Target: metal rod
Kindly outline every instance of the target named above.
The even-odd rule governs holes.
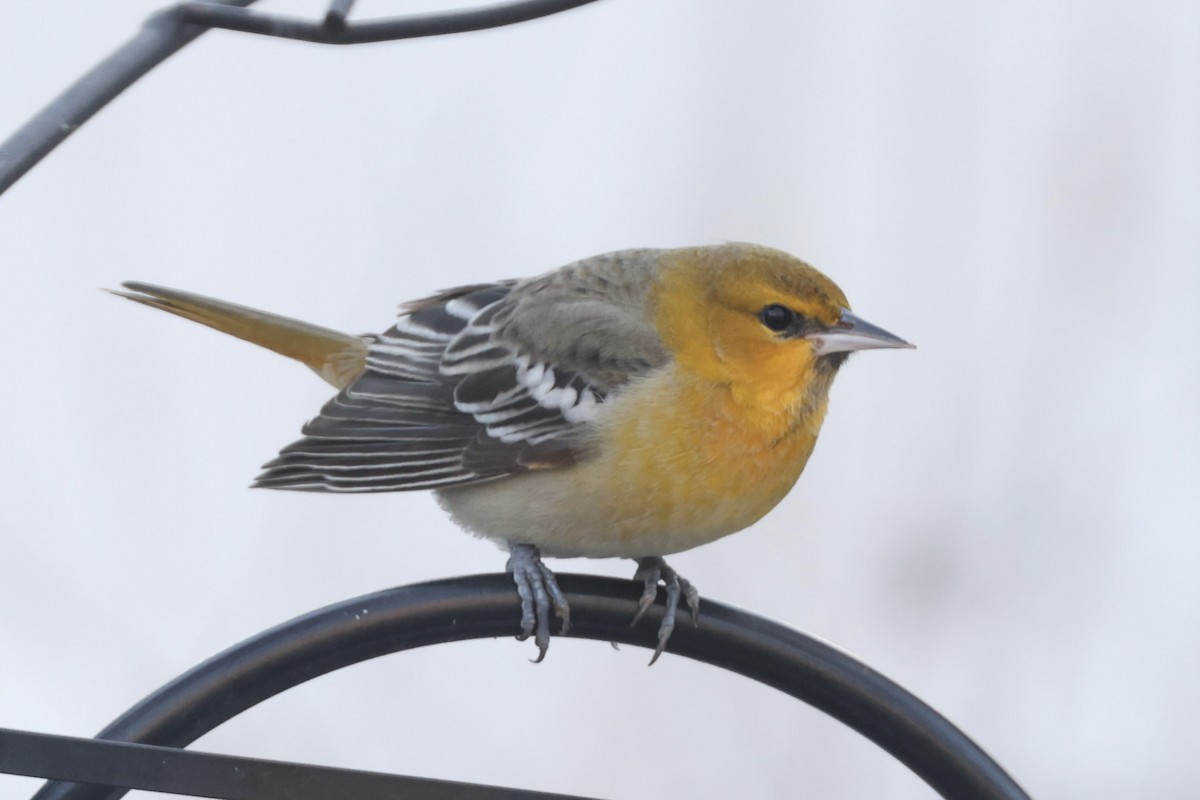
[[[344,29],[347,23],[347,19],[355,0],[332,0],[332,1],[324,19],[324,27],[329,28]]]
[[[83,76],[0,145],[0,195],[98,111],[153,68],[203,33],[206,29],[185,22],[177,6],[151,16],[137,35]],[[221,0],[229,6],[246,6],[256,0]]]
[[[320,43],[341,45],[370,43],[469,32],[519,23],[558,13],[591,3],[596,0],[526,0],[455,11],[376,19],[346,23],[344,27],[329,27],[322,23],[303,18],[236,8],[196,0],[181,4],[178,8],[188,22],[204,26]]]
[[[508,575],[480,575],[432,582],[388,590],[326,607],[257,635],[199,665],[143,700],[102,731],[97,738],[182,747],[257,703],[322,674],[381,655],[436,643],[515,635],[519,632],[520,602]],[[863,734],[904,763],[944,797],[956,800],[1028,800],[1028,796],[986,753],[946,719],[909,692],[847,654],[798,631],[705,598],[699,626],[677,625],[667,651],[714,665],[774,687],[821,710]],[[630,627],[642,586],[630,581],[567,574],[558,576],[572,609],[571,636],[654,648],[663,598],[637,627]],[[124,791],[82,784],[50,783],[35,795],[34,800],[117,800]]]
[[[37,777],[51,777],[118,787],[225,800],[330,800],[335,797],[356,800],[393,800],[397,798],[420,798],[424,800],[588,800],[582,797],[312,765],[199,752],[141,744],[59,736],[0,728],[0,772]]]
[[[334,0],[325,19],[318,21],[254,12],[246,8],[256,0],[211,0],[180,3],[150,17],[140,33],[90,71],[0,145],[0,195],[98,111],[147,72],[212,27],[329,44],[358,44],[474,31],[527,21],[588,4],[596,0],[529,0],[449,12],[388,18],[352,23],[345,21],[353,0]]]

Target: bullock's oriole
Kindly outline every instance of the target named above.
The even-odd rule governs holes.
[[[852,350],[912,346],[850,313],[843,291],[815,268],[781,251],[743,243],[703,247],[629,250],[584,259],[535,278],[461,287],[406,304],[395,326],[378,336],[354,336],[201,296],[141,283],[124,283],[129,299],[186,317],[303,362],[340,391],[256,479],[258,487],[341,492],[368,492],[430,489],[459,526],[505,546],[522,603],[522,638],[534,635],[540,661],[548,648],[552,611],[569,627],[569,606],[541,556],[625,557],[636,560],[644,591],[635,623],[653,603],[660,580],[668,592],[653,663],[668,642],[681,598],[697,617],[699,594],[661,559],[748,527],[775,506],[797,480],[813,449],[825,413],[831,381]]]

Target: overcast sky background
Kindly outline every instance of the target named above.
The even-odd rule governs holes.
[[[246,490],[249,481],[331,392],[303,366],[98,292],[131,278],[189,289],[359,333],[387,328],[399,302],[458,284],[529,275],[605,250],[749,240],[796,252],[834,277],[864,317],[917,343],[920,350],[856,356],[837,381],[821,442],[798,488],[755,528],[671,560],[704,594],[801,628],[851,651],[949,716],[1039,798],[1194,798],[1200,775],[1194,736],[1200,685],[1200,5],[1192,2],[841,3],[608,0],[554,18],[482,34],[339,49],[225,32],[208,33],[120,97],[0,199],[0,314],[5,342],[0,575],[0,726],[89,736],[159,685],[246,636],[319,606],[390,586],[503,568],[503,553],[454,529],[427,494],[348,497]],[[780,693],[669,654],[650,670],[644,650],[560,639],[536,667],[531,644],[502,639],[428,648],[349,668],[272,699],[199,741],[202,749],[606,797],[932,798],[920,780],[858,735]],[[130,35],[159,2],[11,4],[0,32],[0,137],[10,132]],[[630,562],[555,562],[556,569],[630,576]],[[362,16],[437,8],[440,3],[360,3]],[[27,797],[39,782],[0,775],[0,799]],[[262,8],[317,14],[322,4],[279,1]]]

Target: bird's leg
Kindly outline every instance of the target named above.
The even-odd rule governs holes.
[[[542,561],[538,550],[535,546],[527,544],[513,544],[509,546],[510,556],[506,565],[506,571],[512,574],[522,603],[521,634],[517,639],[524,640],[533,634],[539,654],[534,663],[542,661],[549,647],[551,613],[551,606],[561,620],[561,634],[566,634],[570,627],[569,607],[565,596],[559,587],[554,574]]]
[[[690,582],[683,578],[660,557],[647,557],[636,560],[638,568],[633,579],[643,581],[644,589],[638,604],[638,610],[632,622],[631,627],[640,621],[656,599],[658,585],[661,581],[667,590],[666,609],[658,633],[658,643],[650,662],[652,666],[662,653],[673,630],[679,602],[682,596],[691,612],[692,624],[697,626],[700,601],[699,592]]]

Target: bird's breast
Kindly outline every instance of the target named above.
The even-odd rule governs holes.
[[[824,408],[824,400],[799,418],[789,411],[769,420],[770,411],[742,407],[728,390],[665,369],[624,388],[619,396],[610,399],[590,427],[588,456],[570,467],[540,471],[439,492],[444,506],[461,525],[484,537],[533,544],[548,556],[633,557],[670,554],[704,544],[747,527],[772,509],[794,485],[813,449]]]
[[[635,385],[621,401],[625,408],[617,408],[597,426],[600,440],[595,459],[582,465],[578,478],[592,480],[585,472],[594,474],[597,484],[606,486],[615,528],[628,543],[657,538],[661,552],[673,552],[702,544],[749,526],[771,510],[795,484],[813,449],[819,423],[800,422],[789,413],[741,407],[727,388],[677,375],[663,375]]]

